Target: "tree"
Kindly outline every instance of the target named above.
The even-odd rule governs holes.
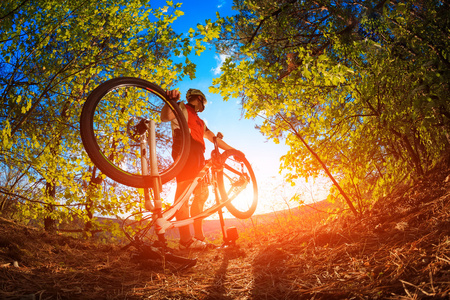
[[[229,55],[222,69],[223,73],[214,82],[213,91],[220,93],[224,98],[239,97],[248,117],[261,117],[265,120],[260,129],[267,137],[277,142],[283,138],[290,149],[282,159],[281,168],[288,170],[287,180],[292,180],[298,177],[318,176],[323,172],[336,179],[331,196],[342,195],[353,212],[355,203],[359,212],[365,211],[371,195],[383,195],[404,179],[420,176],[433,164],[448,145],[448,104],[444,95],[448,94],[447,41],[444,32],[448,31],[448,21],[443,19],[448,13],[448,5],[437,1],[423,1],[418,4],[412,1],[290,1],[235,1],[236,16],[221,20],[221,39],[216,42],[218,50]],[[431,29],[435,33],[438,41],[427,38],[425,32]]]
[[[93,2],[84,0],[64,1],[18,1],[6,0],[1,3],[0,24],[0,117],[1,129],[0,162],[2,170],[10,169],[16,180],[1,181],[1,193],[6,196],[4,201],[15,202],[8,206],[18,219],[42,218],[59,220],[76,216],[90,222],[94,214],[117,214],[140,207],[138,192],[119,187],[107,180],[102,181],[102,187],[93,191],[81,187],[95,185],[103,175],[95,173],[94,168],[82,149],[78,128],[78,119],[82,105],[89,92],[102,81],[119,76],[132,76],[144,78],[167,88],[184,76],[193,76],[196,68],[187,57],[194,50],[200,51],[198,45],[192,48],[190,40],[195,34],[186,37],[173,31],[169,25],[183,12],[178,10],[179,5],[168,2],[166,7],[152,9],[148,1],[102,0]],[[171,57],[178,50],[186,56],[185,62],[174,63]]]

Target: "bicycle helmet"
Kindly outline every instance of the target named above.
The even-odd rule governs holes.
[[[199,90],[197,89],[190,89],[187,91],[186,98],[189,102],[189,98],[192,96],[196,96],[197,95],[202,97],[203,106],[206,106],[207,102],[205,95]]]

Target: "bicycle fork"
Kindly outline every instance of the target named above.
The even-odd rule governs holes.
[[[148,145],[149,134],[150,128],[148,127],[152,127],[152,125],[147,123],[145,124],[147,128],[147,129],[145,133],[140,136],[140,145],[141,163],[142,175],[147,175],[149,174],[148,165],[149,165],[147,153]],[[150,193],[149,188],[144,188],[145,209],[149,211],[153,211],[155,207],[154,207],[152,202],[150,198]],[[151,124],[153,122],[153,126],[154,126],[154,122],[150,120]]]
[[[156,150],[156,137],[155,122],[152,120],[148,120],[145,124],[147,128],[146,133],[141,135],[140,142],[141,163],[142,175],[149,175],[148,165],[150,165],[150,174],[152,179],[153,199],[153,204],[150,195],[150,188],[144,188],[145,207],[148,211],[152,211],[157,218],[156,223],[156,229],[159,241],[165,246],[165,240],[164,236],[166,227],[168,226],[162,217],[162,203],[160,195],[162,187],[161,184],[161,178],[158,170]],[[147,149],[151,150],[147,154]]]
[[[152,186],[153,188],[154,200],[154,213],[157,217],[155,227],[159,242],[160,242],[164,248],[166,244],[165,237],[165,231],[170,224],[163,218],[162,209],[162,201],[160,195],[162,188],[161,178],[159,174],[157,161],[156,148],[156,137],[155,122],[152,120],[150,120],[148,130],[149,131],[150,151],[149,155],[150,157],[150,174],[152,178],[153,182]]]

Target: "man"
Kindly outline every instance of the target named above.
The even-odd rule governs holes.
[[[200,90],[194,89],[189,89],[186,95],[187,103],[179,102],[180,108],[186,118],[190,132],[191,144],[188,159],[182,170],[177,176],[177,188],[175,198],[177,200],[189,186],[205,164],[204,151],[205,153],[205,146],[204,137],[212,142],[215,134],[208,129],[203,120],[196,114],[203,111],[207,102],[205,95]],[[208,248],[209,245],[204,241],[205,237],[203,231],[202,220],[196,220],[194,223],[194,236],[191,235],[189,226],[179,227],[180,237],[180,249],[191,249],[202,250]],[[163,122],[172,121],[173,140],[172,155],[175,160],[181,151],[181,139],[179,126],[175,117],[166,104],[161,111],[161,119]],[[197,215],[203,211],[204,204],[210,194],[207,185],[200,183],[194,191],[194,199],[190,211],[191,216]],[[189,201],[186,201],[176,215],[177,220],[181,220],[189,218]],[[168,98],[178,101],[180,98],[180,92],[176,90],[167,91]],[[221,139],[217,139],[218,146],[223,150],[234,149]]]

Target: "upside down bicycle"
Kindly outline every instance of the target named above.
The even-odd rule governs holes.
[[[122,77],[109,80],[101,84],[92,91],[84,104],[80,118],[80,133],[85,150],[92,161],[106,176],[126,186],[144,189],[145,207],[150,213],[143,219],[148,220],[148,226],[133,235],[125,234],[136,247],[142,247],[145,237],[151,241],[145,243],[145,247],[157,257],[192,266],[196,261],[173,255],[167,248],[165,234],[168,229],[175,228],[192,224],[194,220],[203,219],[217,212],[219,214],[225,244],[236,237],[234,231],[225,231],[222,210],[224,206],[234,216],[241,219],[248,218],[254,213],[257,204],[258,192],[256,180],[252,167],[242,152],[233,149],[219,152],[216,140],[220,135],[214,139],[214,147],[210,158],[189,187],[169,208],[163,209],[160,193],[163,185],[173,179],[183,167],[187,159],[190,140],[187,122],[177,103],[166,97],[166,92],[159,86],[142,79],[130,77]],[[184,220],[173,220],[176,213],[189,198],[200,181],[206,181],[213,189],[215,201],[201,213]],[[172,145],[172,131],[169,122],[161,122],[160,113],[163,105],[167,105],[174,115],[181,131],[182,148],[179,156],[174,160],[171,155]],[[152,240],[148,238],[148,232],[153,230],[158,239]]]

